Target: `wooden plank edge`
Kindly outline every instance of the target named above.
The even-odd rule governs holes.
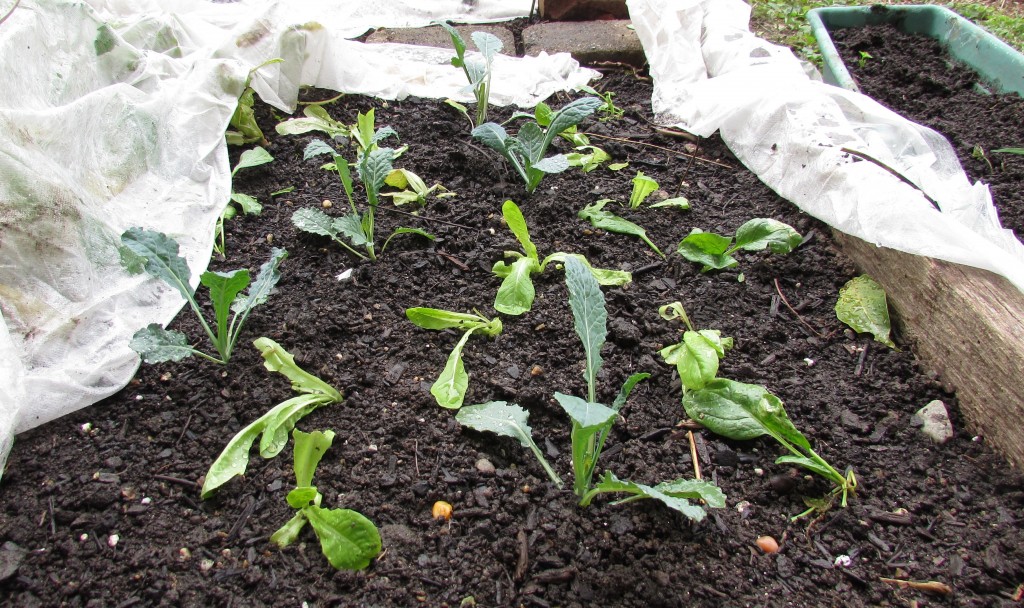
[[[886,292],[895,321],[921,361],[955,389],[969,430],[981,437],[1017,467],[1024,467],[1024,294],[1004,278],[991,272],[879,247],[833,229],[835,239],[857,267],[880,283]]]

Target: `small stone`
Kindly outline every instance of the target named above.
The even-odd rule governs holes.
[[[915,423],[921,424],[921,432],[938,444],[944,443],[953,437],[954,431],[945,404],[940,400],[934,400],[915,413]]]
[[[107,539],[107,544],[110,548],[114,548],[118,545],[120,538],[118,534],[111,534]]]
[[[330,199],[326,199],[322,201],[322,207],[326,209],[333,207],[333,203]]]
[[[494,475],[496,470],[495,465],[485,458],[480,458],[476,463],[476,467],[479,472],[484,475]]]

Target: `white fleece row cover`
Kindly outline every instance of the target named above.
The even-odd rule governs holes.
[[[527,15],[530,0],[388,0],[288,0],[214,3],[203,0],[24,0],[0,26],[0,55],[4,60],[3,85],[0,89],[0,468],[5,461],[15,434],[101,400],[128,384],[140,361],[127,344],[134,331],[152,322],[167,324],[184,305],[183,298],[155,279],[125,274],[118,260],[119,234],[136,225],[175,237],[191,269],[194,288],[211,255],[214,226],[230,195],[230,172],[224,134],[250,69],[276,57],[284,62],[261,70],[252,84],[262,98],[285,112],[294,109],[300,83],[395,100],[410,95],[471,100],[462,71],[450,66],[451,51],[394,45],[366,45],[350,40],[373,27],[424,26],[437,19],[461,22],[491,21]],[[576,89],[598,75],[564,54],[523,59],[503,57],[496,61],[492,102],[530,107],[556,91]]]

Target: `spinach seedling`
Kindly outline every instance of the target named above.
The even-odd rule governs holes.
[[[681,303],[675,302],[659,307],[659,315],[666,320],[681,320],[686,326],[681,342],[667,346],[659,353],[668,364],[675,366],[680,378],[684,394],[688,391],[701,389],[717,377],[720,361],[733,346],[734,342],[731,337],[722,338],[720,330],[703,330],[695,331]]]
[[[270,260],[262,265],[259,273],[250,286],[249,270],[241,269],[226,273],[207,271],[200,276],[200,283],[208,288],[213,306],[215,320],[212,328],[205,318],[190,286],[191,272],[185,260],[180,256],[178,243],[164,234],[139,228],[130,228],[121,235],[122,246],[120,250],[122,264],[132,275],[144,272],[165,282],[179,291],[189,304],[220,357],[201,352],[189,344],[185,335],[178,331],[168,331],[155,322],[135,333],[129,345],[148,363],[175,361],[194,355],[222,364],[228,362],[246,320],[253,309],[266,301],[280,278],[279,266],[287,256],[287,251],[279,248],[272,249]],[[248,293],[242,293],[249,286]]]
[[[259,453],[264,458],[272,458],[281,452],[287,443],[289,433],[300,419],[322,406],[342,402],[343,396],[339,391],[324,381],[300,368],[294,361],[294,357],[278,344],[265,336],[253,341],[264,360],[264,366],[270,371],[280,373],[291,381],[292,389],[300,394],[277,405],[234,435],[206,473],[201,495],[203,499],[209,498],[215,490],[236,476],[244,474],[248,463],[250,448],[259,437]]]
[[[461,338],[451,352],[443,370],[432,386],[430,391],[440,406],[450,409],[457,409],[461,407],[468,387],[469,375],[466,371],[462,359],[462,351],[470,336],[475,332],[491,337],[498,335],[502,330],[501,320],[496,317],[490,320],[479,314],[460,313],[430,308],[417,307],[406,309],[406,315],[410,321],[421,328],[433,330],[458,329],[464,332]]]
[[[786,413],[783,402],[763,386],[746,384],[722,378],[716,378],[707,383],[704,387],[686,392],[683,399],[684,408],[689,416],[716,434],[735,440],[749,440],[768,434],[791,453],[778,458],[775,463],[799,466],[819,475],[835,484],[833,495],[841,495],[841,505],[846,507],[848,495],[856,490],[857,481],[852,469],[848,469],[845,475],[840,473],[813,450],[808,440],[795,426]]]
[[[596,379],[602,363],[600,351],[607,336],[607,312],[600,286],[588,267],[573,256],[565,260],[566,280],[576,333],[584,346],[587,399],[555,392],[554,398],[572,420],[571,443],[574,489],[582,507],[588,506],[597,495],[604,493],[626,493],[630,495],[614,504],[618,504],[645,498],[656,499],[689,518],[699,521],[706,516],[705,510],[689,501],[702,499],[709,507],[720,508],[725,507],[725,496],[717,486],[706,481],[682,479],[650,486],[619,479],[611,472],[606,472],[595,485],[593,478],[597,461],[603,449],[612,425],[633,389],[639,382],[649,377],[646,373],[634,374],[626,380],[611,407],[596,402]],[[516,405],[508,405],[503,401],[463,407],[456,417],[458,421],[469,428],[517,438],[523,446],[532,450],[552,480],[561,488],[561,480],[544,458],[532,438],[526,412]]]
[[[599,99],[592,97],[584,97],[568,104],[551,116],[549,127],[545,129],[535,121],[527,122],[521,126],[516,136],[509,136],[502,126],[492,122],[485,123],[478,126],[471,132],[472,136],[499,153],[509,162],[525,184],[529,193],[534,192],[545,174],[562,172],[569,167],[566,157],[561,154],[545,157],[547,151],[554,138],[567,129],[577,125],[592,114],[602,104]]]
[[[281,548],[285,548],[296,540],[308,521],[320,542],[322,551],[335,569],[362,570],[381,552],[382,546],[380,534],[373,522],[358,512],[350,509],[328,509],[320,507],[323,497],[312,483],[314,473],[325,452],[332,444],[334,436],[333,431],[306,433],[295,429],[293,433],[294,443],[294,470],[296,477],[296,487],[287,494],[287,503],[297,511],[290,520],[270,537],[271,542]]]
[[[514,258],[511,264],[501,261],[496,262],[492,268],[492,272],[503,279],[496,296],[494,308],[502,313],[515,316],[521,315],[531,309],[535,296],[535,289],[530,275],[542,273],[551,261],[562,262],[571,257],[579,260],[588,267],[601,285],[620,286],[630,282],[632,278],[629,272],[593,268],[582,255],[557,252],[549,255],[541,262],[535,245],[531,241],[526,222],[519,207],[510,199],[503,204],[502,213],[507,225],[516,237],[523,249],[523,253],[506,251],[505,258]]]
[[[650,240],[644,228],[632,222],[603,209],[613,199],[601,199],[592,204],[587,206],[578,213],[579,218],[589,221],[594,227],[612,232],[634,236],[639,238],[663,258],[665,257],[658,247]]]
[[[701,272],[731,268],[739,264],[732,254],[740,250],[753,251],[768,249],[773,253],[784,254],[790,252],[802,243],[802,236],[788,224],[769,218],[755,218],[738,227],[734,238],[703,231],[696,228],[678,244],[678,252],[686,259],[703,265]]]
[[[835,310],[838,319],[859,333],[871,333],[876,341],[895,349],[895,344],[890,337],[891,325],[885,291],[877,282],[867,275],[862,275],[847,282],[840,290]]]
[[[387,177],[393,170],[393,150],[389,148],[373,149],[362,155],[357,166],[357,174],[364,187],[368,204],[366,211],[362,213],[358,211],[353,196],[354,190],[350,164],[328,144],[316,139],[305,147],[304,160],[329,153],[332,157],[334,168],[340,179],[352,212],[342,217],[334,218],[315,208],[298,209],[292,216],[292,223],[301,230],[330,238],[361,259],[377,260],[374,239],[375,212],[379,204],[380,190],[384,185]],[[420,229],[400,227],[385,241],[382,252],[392,237],[398,234],[416,234],[432,240],[434,236]],[[356,247],[364,248],[366,255],[356,251]],[[339,237],[345,237],[351,244],[346,243]]]
[[[471,124],[481,125],[486,121],[493,69],[492,69],[494,57],[501,52],[503,45],[500,39],[488,32],[472,32],[471,37],[481,56],[484,61],[468,60],[465,55],[467,46],[464,40],[457,30],[449,24],[444,22],[437,23],[449,33],[456,55],[451,58],[451,64],[462,69],[469,83],[467,88],[473,93],[476,103],[476,122]]]
[[[220,256],[225,254],[224,222],[236,216],[239,208],[246,215],[259,215],[262,210],[262,206],[256,198],[250,195],[236,192],[232,189],[229,202],[218,219],[215,229],[214,249]],[[238,171],[242,169],[258,166],[272,162],[274,158],[262,147],[258,146],[250,150],[247,150],[241,154],[238,162],[231,172],[232,183]]]

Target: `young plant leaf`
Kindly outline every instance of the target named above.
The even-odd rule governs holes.
[[[411,308],[406,310],[406,316],[415,324],[426,329],[439,330],[454,328],[462,329],[464,333],[448,357],[445,367],[430,389],[438,404],[449,409],[457,409],[461,407],[468,387],[469,375],[465,370],[461,355],[463,349],[471,334],[477,331],[491,337],[498,335],[502,329],[502,324],[499,318],[489,320],[481,315],[473,315],[429,308]]]
[[[312,486],[312,480],[316,469],[327,450],[331,447],[335,434],[331,430],[308,433],[295,429],[292,434],[294,441],[294,460],[293,465],[296,478],[296,488],[308,488]]]
[[[431,387],[430,391],[439,405],[448,409],[458,409],[462,406],[469,381],[469,375],[465,370],[461,355],[463,349],[474,329],[468,329],[463,335],[449,355],[445,366],[438,378]]]
[[[294,362],[294,356],[274,341],[264,336],[254,341],[254,346],[259,350],[264,361],[264,366],[268,371],[280,373],[290,380],[292,390],[301,393],[326,395],[336,402],[340,402],[343,398],[342,393],[318,377],[305,371]]]
[[[279,123],[275,129],[279,135],[295,135],[307,133],[313,131],[322,131],[332,138],[336,136],[348,136],[350,130],[348,126],[331,118],[327,111],[318,105],[308,105],[304,110],[304,118],[295,118]]]
[[[397,236],[404,235],[413,235],[420,236],[430,241],[435,241],[437,237],[434,235],[421,229],[409,227],[397,227],[385,241],[381,248],[381,253],[383,253],[392,239]]]
[[[709,382],[701,389],[687,392],[683,399],[684,408],[688,416],[718,435],[737,440],[750,440],[768,433],[764,425],[749,412],[756,410],[766,411],[770,408],[781,408],[782,402],[762,386],[742,383],[722,378],[718,378]]]
[[[749,251],[756,251],[768,248],[771,252],[780,254],[789,253],[802,242],[802,236],[789,225],[770,218],[756,218],[746,222],[736,230],[734,250],[741,249]]]
[[[134,333],[129,346],[141,356],[146,363],[152,364],[170,361],[179,361],[196,353],[195,349],[187,343],[187,338],[181,331],[167,330],[158,324],[154,323]]]
[[[539,257],[536,247],[532,242],[525,219],[519,207],[512,200],[507,200],[503,203],[502,210],[502,214],[509,228],[513,233],[519,242],[527,256],[534,261],[539,262]]]
[[[852,279],[841,288],[835,310],[838,319],[859,333],[871,333],[876,341],[883,343],[891,348],[896,348],[890,337],[891,326],[885,292],[880,285],[866,274]]]
[[[599,431],[614,422],[617,411],[602,404],[593,402],[589,402],[575,396],[556,392],[553,397],[579,428],[584,430],[593,429]]]
[[[203,273],[200,278],[201,283],[209,289],[210,298],[214,305],[216,334],[219,338],[228,339],[229,335],[228,318],[230,311],[230,305],[234,302],[237,295],[249,285],[250,279],[248,270],[241,269],[226,273],[208,271]],[[217,350],[223,353],[226,349],[228,344],[216,344]]]
[[[659,352],[668,365],[676,365],[683,387],[687,390],[696,390],[702,388],[717,376],[720,360],[724,357],[725,351],[732,346],[732,338],[722,339],[718,330],[685,331],[682,343],[669,346]]]
[[[584,375],[588,388],[588,401],[592,402],[596,401],[596,378],[602,363],[600,351],[607,336],[607,313],[602,292],[591,271],[576,258],[570,257],[565,260],[566,283],[569,293],[569,301],[574,317],[574,328],[584,347],[586,365]]]
[[[633,187],[630,198],[629,204],[630,208],[638,208],[648,196],[658,189],[658,183],[654,180],[648,177],[641,172],[638,172],[632,181]]]
[[[649,205],[650,208],[663,208],[668,207],[677,208],[682,210],[686,210],[690,209],[690,204],[687,198],[683,197],[674,197],[676,198],[671,198],[655,203]]]
[[[230,196],[231,201],[236,203],[241,207],[244,214],[249,215],[259,215],[262,210],[262,206],[257,199],[247,194],[232,192]],[[229,216],[225,215],[225,219],[229,219],[229,217],[234,217],[234,212]]]
[[[358,512],[347,509],[326,509],[315,506],[304,507],[302,512],[313,528],[321,544],[322,551],[335,569],[358,570],[367,567],[374,558],[381,553],[382,546],[381,537],[375,525],[367,518]]]
[[[541,451],[532,438],[532,430],[528,424],[528,413],[516,404],[510,405],[503,401],[493,401],[482,404],[466,406],[461,409],[456,416],[457,421],[463,426],[482,432],[489,432],[518,440],[522,446],[530,449],[537,458],[548,475],[558,488],[563,487],[563,482],[544,457]]]
[[[619,504],[645,498],[655,499],[695,521],[702,521],[706,515],[705,510],[699,506],[691,503],[690,500],[704,500],[711,508],[725,508],[725,497],[719,488],[712,483],[700,480],[679,480],[661,483],[654,487],[619,479],[612,473],[606,471],[603,477],[588,494],[587,505],[597,493],[620,492],[631,493],[630,497],[612,503]]]
[[[318,139],[315,139],[308,144],[304,149],[303,156],[303,160],[308,160],[317,156],[323,155],[338,156],[338,153],[328,144],[322,140]]]
[[[272,155],[260,145],[256,147],[245,151],[241,154],[238,162],[232,171],[232,178],[240,169],[247,168],[258,166],[272,162],[274,159]]]
[[[649,239],[644,228],[630,221],[615,215],[603,209],[611,199],[601,199],[581,210],[578,215],[581,219],[589,221],[594,227],[608,231],[638,237],[654,250],[661,257],[665,257],[658,247]]]
[[[732,241],[731,239],[714,233],[704,232],[696,227],[678,245],[678,253],[686,259],[703,265],[701,272],[706,272],[710,270],[719,270],[737,266],[739,262],[726,253]]]
[[[162,233],[136,228],[130,228],[121,235],[122,246],[129,251],[121,255],[123,260],[129,253],[134,261],[143,260],[142,269],[150,275],[162,280],[179,291],[190,303],[194,302],[190,283],[191,273],[186,261],[180,256],[178,243]],[[136,263],[129,270],[135,269],[140,266]]]
[[[513,316],[521,315],[531,310],[535,295],[535,289],[530,275],[540,270],[540,265],[533,259],[529,257],[522,257],[515,260],[510,266],[501,261],[497,262],[492,269],[494,273],[504,278],[497,292],[494,305],[495,310]]]
[[[299,511],[283,526],[271,535],[270,542],[280,548],[286,547],[295,541],[308,521],[303,513]]]

